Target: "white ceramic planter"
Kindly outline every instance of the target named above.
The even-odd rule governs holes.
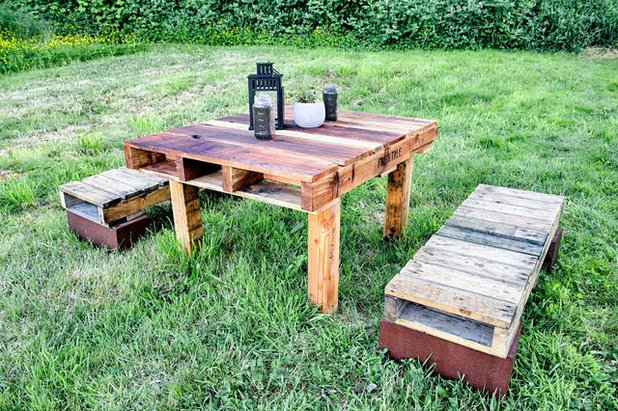
[[[314,103],[294,103],[293,115],[295,124],[300,127],[305,128],[313,128],[321,126],[324,122],[325,118],[325,107],[323,102],[321,101]]]

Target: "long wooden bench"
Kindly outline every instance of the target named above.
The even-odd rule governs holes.
[[[444,225],[385,287],[385,309],[380,331],[380,346],[389,349],[390,355],[399,358],[415,357],[425,361],[430,355],[436,364],[436,371],[444,376],[457,378],[462,374],[474,386],[506,393],[519,332],[521,316],[529,296],[536,283],[542,266],[557,229],[563,206],[563,198],[558,196],[480,184]]]
[[[143,235],[147,226],[148,220],[142,210],[170,199],[168,179],[147,175],[137,171],[122,167],[88,177],[80,181],[75,181],[59,186],[60,197],[62,206],[66,209],[70,228],[82,239],[91,241],[94,245],[105,246],[111,249],[126,248],[134,241]]]

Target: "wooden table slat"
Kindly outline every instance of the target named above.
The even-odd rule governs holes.
[[[210,124],[201,124],[169,130],[173,133],[206,141],[221,141],[238,146],[268,148],[274,156],[281,156],[291,152],[297,154],[320,160],[327,160],[342,166],[350,164],[368,154],[366,147],[357,147],[346,145],[337,145],[319,141],[309,141],[302,139],[275,134],[272,140],[261,141],[256,139],[253,132],[244,128],[238,129],[222,126],[217,121]]]
[[[401,139],[405,133],[399,132],[369,130],[359,127],[343,126],[337,122],[326,122],[322,126],[314,128],[306,128],[298,127],[291,118],[286,118],[284,123],[285,128],[281,130],[276,130],[275,134],[306,139],[314,141],[327,142],[331,144],[338,144],[346,146],[355,146],[369,148],[382,147],[392,142]],[[247,130],[249,123],[249,115],[245,114],[238,114],[238,115],[226,117],[221,119],[208,121],[211,124],[216,124],[221,126],[234,127],[240,130]]]
[[[125,146],[161,153],[175,158],[182,157],[213,164],[227,165],[246,170],[272,174],[293,175],[301,181],[313,181],[336,170],[337,165],[332,162],[315,158],[307,162],[307,157],[289,152],[284,156],[275,157],[271,151],[264,147],[245,147],[213,141],[206,141],[198,139],[180,137],[176,134],[170,133],[159,133],[125,142]]]

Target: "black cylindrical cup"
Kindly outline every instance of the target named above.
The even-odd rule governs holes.
[[[338,92],[336,85],[332,84],[327,84],[323,90],[323,99],[325,107],[325,120],[330,121],[336,121],[337,119]]]

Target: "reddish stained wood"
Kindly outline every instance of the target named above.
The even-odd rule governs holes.
[[[208,163],[230,166],[251,171],[279,175],[296,177],[298,181],[313,181],[336,170],[337,165],[328,161],[292,153],[287,153],[281,156],[273,156],[272,150],[262,147],[246,147],[211,141],[203,141],[198,139],[180,138],[177,134],[169,133],[160,133],[125,142],[125,152],[129,153],[128,161],[132,161],[131,155],[136,151],[130,148],[164,154],[169,158],[175,158],[179,156]]]
[[[437,128],[429,127],[422,131],[406,138],[379,152],[366,157],[352,165],[340,168],[334,173],[314,182],[303,182],[302,187],[302,201],[303,209],[310,211],[316,210],[368,180],[381,174],[409,159],[413,152],[421,150],[432,142],[437,136]]]
[[[415,127],[424,126],[435,122],[431,120],[420,119],[398,116],[364,112],[344,110],[338,110],[338,115],[345,120],[356,120],[373,121],[379,123],[387,122],[393,124],[402,124],[410,127],[412,131]]]
[[[305,133],[324,136],[346,138],[346,139],[377,143],[385,145],[398,140],[404,137],[403,133],[399,132],[384,131],[368,130],[361,127],[342,127],[336,122],[326,122],[321,127],[315,128],[301,128],[296,125],[291,116],[284,121],[285,130],[298,131]],[[218,120],[231,123],[248,124],[248,115],[242,114],[227,117]]]
[[[221,166],[214,164],[198,161],[182,157],[177,157],[175,164],[177,172],[176,174],[181,181],[189,181],[211,173],[220,169]]]
[[[368,154],[365,148],[330,144],[326,142],[310,141],[275,134],[272,140],[257,140],[254,136],[253,131],[232,129],[205,124],[199,124],[172,130],[169,132],[190,137],[197,138],[201,140],[218,142],[223,141],[227,144],[232,144],[237,146],[267,148],[273,156],[284,156],[290,153],[316,158],[321,161],[325,160],[330,161],[338,165],[348,165]]]
[[[124,150],[125,154],[125,162],[128,168],[133,169],[137,169],[145,166],[154,164],[159,162],[165,160],[165,155],[157,153],[151,151],[143,150],[133,147],[125,142],[125,146]]]
[[[240,189],[258,182],[263,179],[263,173],[256,173],[227,166],[223,166],[222,168],[223,190],[227,192],[234,192]]]

